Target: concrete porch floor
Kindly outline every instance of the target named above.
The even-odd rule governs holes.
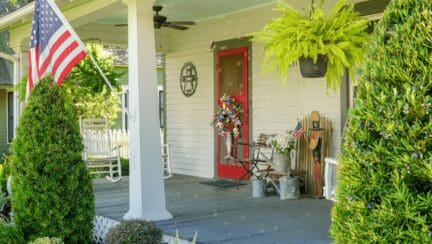
[[[182,238],[191,239],[196,231],[198,231],[198,243],[327,243],[331,243],[329,235],[331,201],[302,198],[298,200],[289,200],[281,201],[278,196],[273,195],[258,199],[252,199],[250,185],[241,186],[238,191],[236,187],[222,188],[199,184],[199,182],[207,179],[185,176],[175,176],[165,181],[167,206],[169,212],[175,217],[171,220],[157,222],[158,226],[167,234],[174,235],[177,229]],[[111,183],[103,179],[94,180],[94,187],[96,207],[96,214],[118,220],[123,221],[122,216],[128,211],[128,178],[124,177],[119,183]]]

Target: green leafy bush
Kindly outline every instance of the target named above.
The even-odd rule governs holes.
[[[114,57],[110,53],[105,51],[102,45],[96,44],[85,44],[90,53],[85,59],[76,66],[74,68],[68,76],[65,84],[68,89],[72,89],[79,88],[79,89],[74,91],[94,94],[101,93],[104,88],[108,88],[103,78],[99,72],[95,67],[94,64],[90,58],[91,55],[98,64],[114,88],[119,88],[118,79],[124,74],[120,73],[116,73],[114,70]],[[80,90],[85,88],[85,91]],[[74,88],[70,86],[76,86]]]
[[[7,185],[7,180],[10,174],[11,174],[12,156],[10,152],[6,154],[5,154],[3,158],[3,162],[0,165],[0,191],[4,193],[6,193]]]
[[[339,180],[335,204],[332,213],[331,233],[336,243],[432,243],[432,26],[432,5],[430,0],[392,0],[375,32],[367,63],[357,90],[356,107],[351,111],[340,158]]]
[[[296,9],[280,0],[277,10],[283,16],[274,19],[269,23],[259,32],[253,34],[256,40],[264,42],[265,59],[263,60],[264,64],[264,72],[272,72],[281,77],[282,81],[286,81],[288,72],[293,64],[298,61],[300,57],[311,57],[316,62],[319,54],[327,56],[328,64],[326,75],[327,81],[327,87],[338,88],[341,82],[341,78],[344,74],[345,70],[348,69],[351,76],[355,75],[357,65],[363,61],[364,51],[364,43],[369,39],[366,30],[368,26],[368,21],[360,17],[354,10],[354,5],[347,5],[348,0],[339,0],[328,16],[325,16],[324,11],[321,7],[314,6],[311,15],[299,13]]]
[[[0,223],[0,243],[11,244],[20,244],[25,243],[22,231],[17,227],[13,225],[4,223]]]
[[[106,242],[109,244],[132,244],[137,243],[158,244],[162,241],[162,231],[158,228],[152,223],[144,221],[138,220],[129,220],[118,225],[109,231]]]
[[[81,243],[90,241],[92,233],[94,212],[94,199],[91,179],[82,157],[83,145],[79,130],[78,118],[66,93],[55,84],[50,77],[40,81],[34,89],[24,110],[17,131],[17,135],[13,145],[13,155],[14,169],[12,203],[15,223],[23,230],[26,239],[32,239],[42,236],[53,236],[61,238],[66,242]]]
[[[7,195],[3,192],[0,192],[0,223],[5,222],[10,222],[10,218],[11,206],[10,196],[5,196]]]
[[[112,92],[105,88],[99,93],[94,94],[90,93],[84,93],[79,95],[80,97],[75,99],[75,106],[81,116],[85,118],[100,118],[107,117],[110,124],[111,125],[115,124],[118,114],[121,110],[118,98],[117,92]]]
[[[123,158],[121,158],[121,171],[123,176],[128,176],[129,174],[129,159]]]
[[[11,202],[10,196],[7,191],[7,185],[8,177],[9,177],[11,173],[12,163],[12,156],[9,150],[8,153],[3,155],[3,161],[0,165],[0,223],[1,221],[10,222]]]
[[[78,112],[78,114],[88,118],[91,117],[103,117],[107,116],[111,125],[115,124],[118,114],[121,110],[118,98],[120,91],[118,80],[122,73],[117,73],[113,70],[115,69],[113,56],[108,52],[104,50],[103,46],[96,44],[87,44],[86,46],[110,82],[114,89],[114,92],[110,89],[99,72],[98,72],[90,58],[88,56],[73,69],[65,81],[64,85],[72,97],[74,105]]]
[[[41,237],[43,238],[38,238],[34,241],[33,242],[29,242],[29,244],[62,244],[64,243],[61,239],[57,238]]]

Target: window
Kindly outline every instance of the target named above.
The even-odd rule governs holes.
[[[7,135],[7,142],[10,143],[11,143],[14,137],[14,93],[12,92],[7,92]]]

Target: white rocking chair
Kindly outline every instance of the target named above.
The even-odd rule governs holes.
[[[83,157],[91,174],[100,174],[102,175],[107,174],[106,179],[111,182],[116,182],[120,180],[122,176],[121,171],[120,150],[120,146],[111,146],[110,132],[107,118],[84,118],[80,117],[80,129],[84,144],[84,150]]]
[[[168,178],[172,177],[171,167],[170,156],[170,144],[165,144],[161,146],[161,153],[164,169],[164,179],[168,179]]]

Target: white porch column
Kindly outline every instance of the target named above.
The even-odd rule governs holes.
[[[153,12],[152,10],[153,0],[123,0],[128,6],[128,37],[129,65],[129,96],[130,154],[129,201],[129,210],[124,217],[126,219],[141,219],[154,221],[172,218],[171,214],[166,210],[165,191],[163,177],[163,166],[161,156],[158,108],[156,69],[155,39],[153,25]]]

